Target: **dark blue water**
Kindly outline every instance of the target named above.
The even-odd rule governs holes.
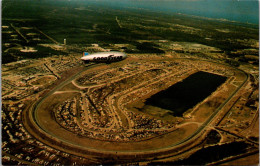
[[[258,8],[259,2],[256,0],[193,0],[195,1],[189,0],[116,0],[106,1],[101,0],[99,1],[95,1],[105,5],[121,7],[131,7],[147,9],[155,11],[158,11],[171,14],[178,13],[200,16],[212,18],[223,19],[247,23],[259,24],[259,6]]]
[[[205,72],[198,72],[194,74],[193,74],[181,82],[179,82],[173,85],[167,89],[160,92],[152,96],[146,100],[145,105],[150,105],[158,107],[169,110],[171,110],[173,115],[176,116],[182,116],[183,113],[189,109],[193,107],[198,103],[202,101],[207,97],[213,92],[223,83],[226,81],[226,77]]]

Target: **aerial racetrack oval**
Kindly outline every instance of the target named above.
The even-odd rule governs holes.
[[[148,160],[155,157],[159,158],[167,155],[176,156],[195,146],[200,142],[204,140],[208,131],[207,126],[215,122],[218,115],[233,98],[238,91],[247,82],[247,74],[240,70],[226,65],[213,62],[188,59],[172,59],[165,61],[166,60],[141,61],[126,63],[124,61],[109,65],[100,64],[86,67],[80,72],[68,78],[47,93],[23,112],[23,116],[24,126],[35,138],[52,147],[78,156],[94,158],[96,160],[101,161],[107,158],[115,158],[122,161]],[[226,77],[226,81],[207,97],[185,112],[182,117],[177,117],[170,114],[168,110],[149,105],[145,107],[145,100],[161,91],[166,89],[175,84],[181,82],[193,74],[200,71],[205,72]],[[221,102],[210,105],[208,104],[216,101],[216,97]],[[149,108],[142,110],[139,108]],[[100,157],[104,159],[96,159]],[[208,110],[205,114],[205,109]]]

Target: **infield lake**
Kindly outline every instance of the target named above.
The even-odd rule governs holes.
[[[187,78],[182,81],[177,83],[173,85],[167,89],[159,92],[160,93],[155,94],[146,100],[145,105],[151,105],[157,107],[158,107],[172,111],[173,115],[176,116],[182,116],[183,113],[189,109],[193,107],[198,103],[202,101],[206,98],[212,93],[222,84],[226,81],[227,77],[225,77],[218,75],[200,71],[191,75]]]

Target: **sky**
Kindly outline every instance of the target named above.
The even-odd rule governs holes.
[[[96,0],[98,1],[111,6],[124,7],[131,7],[140,8],[163,12],[172,14],[179,13],[200,16],[221,19],[225,19],[233,21],[246,22],[255,24],[259,24],[259,0],[108,0]]]
[[[70,3],[81,1],[89,2],[107,6],[115,7],[123,9],[126,8],[138,8],[171,14],[181,13],[184,14],[199,16],[220,19],[226,19],[231,21],[235,21],[247,23],[259,24],[259,0],[59,0],[66,2],[70,1]],[[54,2],[54,0],[48,0],[50,3]],[[36,0],[39,1],[47,1],[45,0]],[[13,1],[11,0],[3,0],[6,1]]]

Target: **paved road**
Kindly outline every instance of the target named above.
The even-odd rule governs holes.
[[[162,151],[166,151],[172,149],[176,146],[183,144],[184,144],[195,138],[199,137],[201,132],[205,129],[205,127],[211,123],[214,118],[220,111],[232,98],[240,89],[246,82],[248,80],[248,76],[244,71],[234,68],[238,70],[246,75],[246,78],[240,86],[230,95],[228,99],[223,102],[211,116],[192,134],[188,137],[176,143],[169,146],[156,149],[148,150],[135,151],[135,150],[131,152],[130,150],[128,151],[118,151],[116,152],[123,153],[131,154],[146,153],[152,153]],[[97,64],[95,65],[89,66],[87,67],[79,73],[76,74],[69,78],[68,79],[57,86],[48,93],[34,104],[31,108],[31,112],[33,117],[33,119],[38,126],[40,128],[45,132],[48,134],[52,135],[52,137],[56,137],[57,136],[55,134],[51,133],[42,127],[39,123],[39,118],[37,112],[38,109],[44,101],[44,100],[69,83],[73,80],[77,78],[80,74],[89,69],[97,66],[101,64]],[[84,148],[76,144],[72,142],[64,139],[60,137],[57,137],[61,141],[80,148]],[[91,151],[99,151],[100,153],[100,149],[96,149],[85,147],[83,147]],[[116,151],[110,150],[104,150],[104,152],[108,153],[113,153]]]

